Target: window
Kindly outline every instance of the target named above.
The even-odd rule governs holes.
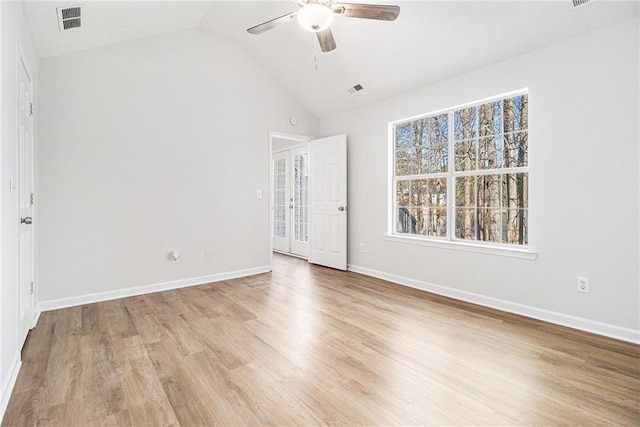
[[[471,241],[523,246],[528,245],[528,93],[513,95],[398,122],[392,124],[394,154],[393,171],[393,234],[446,240]]]

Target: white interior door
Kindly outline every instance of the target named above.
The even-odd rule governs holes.
[[[307,145],[289,150],[289,155],[291,167],[291,202],[290,206],[291,214],[291,235],[290,253],[303,257],[308,258],[309,254],[309,175],[308,167],[309,157]]]
[[[20,320],[19,324],[20,338],[23,344],[29,330],[33,327],[33,306],[34,254],[33,213],[33,163],[34,159],[33,146],[32,95],[32,82],[24,63],[21,62],[19,82],[19,101],[18,176],[19,209],[20,213],[19,250],[20,297],[19,306]]]
[[[272,197],[273,203],[273,220],[272,229],[273,249],[282,252],[290,252],[290,220],[291,210],[289,207],[291,202],[289,176],[289,153],[286,151],[273,154],[273,193]]]
[[[347,267],[347,165],[346,134],[311,140],[309,153],[310,163],[310,239],[309,262],[345,271]]]

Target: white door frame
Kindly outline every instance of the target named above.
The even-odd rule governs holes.
[[[30,282],[35,282],[35,254],[36,250],[35,243],[35,232],[34,225],[21,225],[22,212],[21,199],[24,191],[22,177],[23,171],[21,161],[20,134],[16,139],[16,170],[17,174],[16,179],[17,210],[18,228],[18,258],[19,312],[18,333],[21,348],[26,338],[26,332],[34,327],[37,314],[35,308],[35,288],[24,289],[24,285],[31,288],[32,284],[25,285],[23,267],[22,227],[33,227],[30,231],[30,249],[29,276]],[[20,86],[23,67],[26,73],[30,83],[29,94],[30,99],[22,101],[33,105],[34,97],[33,89],[35,85],[34,79],[21,46],[19,46],[18,70],[17,83],[19,92],[16,107],[18,111],[18,125],[21,119],[20,103],[22,95]],[[29,147],[30,154],[29,177],[31,184],[31,193],[35,193],[35,144],[34,113],[29,114],[30,127],[29,140],[25,142]],[[35,209],[32,203],[28,212],[35,224]],[[28,293],[28,307],[25,314],[24,312],[23,297]]]
[[[312,139],[311,137],[300,135],[290,134],[282,132],[273,131],[269,131],[268,163],[269,183],[269,220],[268,225],[269,247],[269,270],[273,270],[273,241],[272,237],[273,217],[273,193],[274,187],[273,172],[273,142],[274,138],[285,139],[302,143],[309,143]]]

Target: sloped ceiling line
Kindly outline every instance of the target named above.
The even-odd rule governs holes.
[[[637,1],[596,1],[575,9],[571,0],[546,2],[438,1],[374,1],[370,2],[401,5],[401,12],[397,20],[392,22],[336,17],[332,26],[333,35],[339,42],[337,50],[318,54],[316,71],[313,48],[313,35],[292,23],[257,36],[246,33],[246,28],[295,10],[298,6],[290,1],[194,1],[146,1],[24,2],[24,8],[38,55],[42,58],[72,53],[123,41],[197,27],[234,41],[252,56],[286,88],[320,119],[388,98],[413,89],[608,25],[638,17],[640,5]],[[58,32],[55,7],[83,4],[83,19],[82,28]],[[345,89],[361,83],[367,89],[352,96]]]

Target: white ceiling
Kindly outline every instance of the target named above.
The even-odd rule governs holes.
[[[386,98],[583,33],[639,16],[640,3],[636,1],[596,1],[584,7],[573,8],[571,0],[526,2],[520,1],[392,1],[361,0],[344,2],[399,4],[402,12],[396,21],[388,22],[336,17],[332,27],[338,48],[334,52],[322,53],[317,46],[314,35],[291,23],[258,36],[247,34],[246,28],[298,9],[292,1],[160,1],[120,2],[87,0],[78,3],[83,5],[83,27],[62,33],[58,31],[55,7],[74,4],[60,1],[45,2],[27,1],[24,7],[38,56],[47,57],[74,52],[126,40],[198,27],[235,41],[320,119]],[[347,89],[356,84],[364,85],[364,91],[349,95]]]

